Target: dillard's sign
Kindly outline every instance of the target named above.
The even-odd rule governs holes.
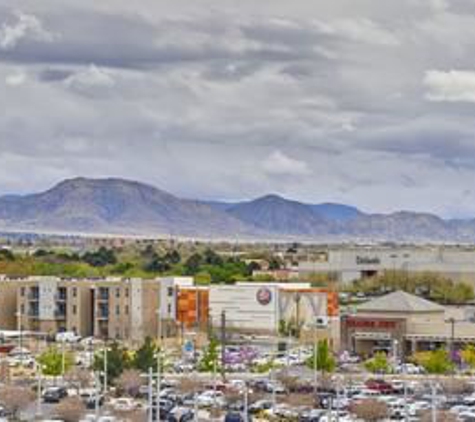
[[[372,257],[356,256],[356,264],[359,265],[379,265],[381,262],[380,258],[376,257]]]

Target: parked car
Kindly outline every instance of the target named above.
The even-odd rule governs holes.
[[[68,394],[66,388],[59,386],[57,387],[49,387],[44,390],[42,395],[44,403],[58,403],[63,399],[68,396]]]
[[[61,332],[57,333],[55,337],[55,341],[58,343],[76,343],[80,341],[81,340],[81,336],[79,336],[73,332],[71,331],[64,331],[66,332]]]

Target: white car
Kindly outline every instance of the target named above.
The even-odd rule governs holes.
[[[81,340],[81,336],[79,336],[73,332],[69,331],[64,331],[66,332],[61,332],[57,333],[55,337],[55,341],[58,343],[76,343],[80,341]]]
[[[124,398],[118,398],[112,401],[112,406],[114,410],[118,411],[122,411],[126,412],[135,410],[137,406],[134,400],[130,398],[122,397]]]
[[[200,407],[209,407],[215,405],[215,404],[220,407],[225,405],[225,400],[224,395],[221,391],[217,391],[209,390],[204,392],[197,397],[197,405]]]

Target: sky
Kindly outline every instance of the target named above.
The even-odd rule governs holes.
[[[475,217],[475,25],[475,0],[101,0],[0,0],[0,194],[38,192],[68,177],[120,177],[147,182],[182,197],[239,201],[274,192],[304,202],[344,202],[370,212],[388,212],[403,209],[436,213],[444,217]]]

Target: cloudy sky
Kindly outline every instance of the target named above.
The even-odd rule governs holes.
[[[62,179],[77,176],[119,176],[148,182],[182,196],[234,200],[273,192],[309,202],[336,201],[354,204],[369,212],[403,209],[435,212],[446,217],[475,216],[475,0],[125,0],[0,0],[0,194],[29,192],[44,189]]]

